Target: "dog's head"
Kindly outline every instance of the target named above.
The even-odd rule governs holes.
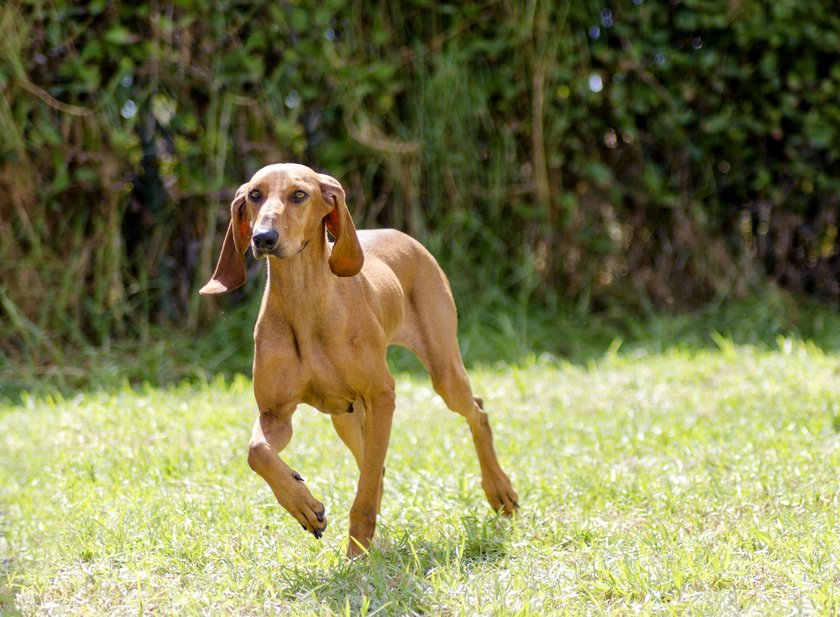
[[[363,263],[363,255],[352,219],[345,202],[345,193],[340,183],[330,176],[317,173],[305,166],[297,164],[275,164],[262,168],[246,183],[239,187],[231,204],[231,220],[224,240],[216,269],[211,279],[199,292],[204,295],[225,293],[241,286],[246,280],[244,254],[250,245],[256,257],[287,259],[299,254],[315,239],[324,239],[325,227],[335,239],[328,264],[336,276],[352,276],[358,273]]]

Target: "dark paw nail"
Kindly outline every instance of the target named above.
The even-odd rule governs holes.
[[[323,511],[321,512],[316,513],[316,517],[318,521],[323,523],[324,521],[324,513]]]
[[[322,535],[322,531],[317,529],[316,528],[313,532],[313,536],[314,535],[316,539],[321,539]]]
[[[302,482],[304,482],[304,480],[297,471],[292,471],[292,477],[296,480]]]

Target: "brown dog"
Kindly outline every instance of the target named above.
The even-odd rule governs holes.
[[[248,453],[248,464],[268,483],[280,504],[318,539],[327,526],[324,506],[313,497],[300,476],[278,456],[292,438],[292,415],[301,401],[331,416],[337,434],[350,449],[361,472],[350,516],[348,554],[356,555],[367,549],[373,536],[382,493],[382,478],[395,405],[394,380],[386,364],[386,347],[394,343],[411,349],[430,372],[434,388],[449,408],[467,418],[481,468],[483,489],[492,508],[511,515],[518,507],[516,492],[497,461],[490,427],[480,399],[474,398],[458,347],[456,309],[446,277],[430,253],[413,239],[397,230],[356,231],[345,202],[345,194],[338,180],[293,163],[266,166],[238,189],[231,205],[231,219],[214,275],[199,293],[220,294],[241,286],[246,280],[244,254],[250,244],[256,257],[267,257],[268,281],[255,331],[254,390],[260,414],[254,425]],[[326,229],[336,239],[333,246],[327,241]]]

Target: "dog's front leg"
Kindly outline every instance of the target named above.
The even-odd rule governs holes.
[[[366,414],[364,425],[364,444],[359,482],[355,499],[349,513],[350,527],[347,554],[352,557],[363,553],[367,550],[374,535],[381,493],[383,470],[389,442],[395,403],[392,379],[387,389],[365,400]]]
[[[305,530],[320,538],[327,525],[324,506],[312,496],[299,474],[293,470],[279,457],[279,453],[288,445],[292,436],[291,416],[294,408],[282,414],[262,413],[254,423],[251,440],[249,446],[248,463],[270,486],[278,502],[295,518],[299,521]]]

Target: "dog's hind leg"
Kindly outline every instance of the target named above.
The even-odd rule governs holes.
[[[502,469],[498,461],[494,446],[491,427],[481,399],[473,396],[470,383],[456,347],[455,356],[429,363],[430,372],[434,389],[441,396],[448,407],[465,418],[470,428],[482,475],[482,487],[492,508],[507,515],[513,514],[518,507],[518,497],[508,477]]]
[[[488,417],[483,408],[482,399],[473,396],[471,385],[460,354],[457,339],[457,318],[455,306],[448,288],[442,278],[430,277],[416,285],[406,311],[406,319],[396,342],[409,348],[414,352],[429,371],[435,391],[441,396],[449,409],[463,416],[470,427],[482,474],[482,487],[492,508],[508,515],[513,514],[518,507],[518,497],[509,479],[498,462]]]

